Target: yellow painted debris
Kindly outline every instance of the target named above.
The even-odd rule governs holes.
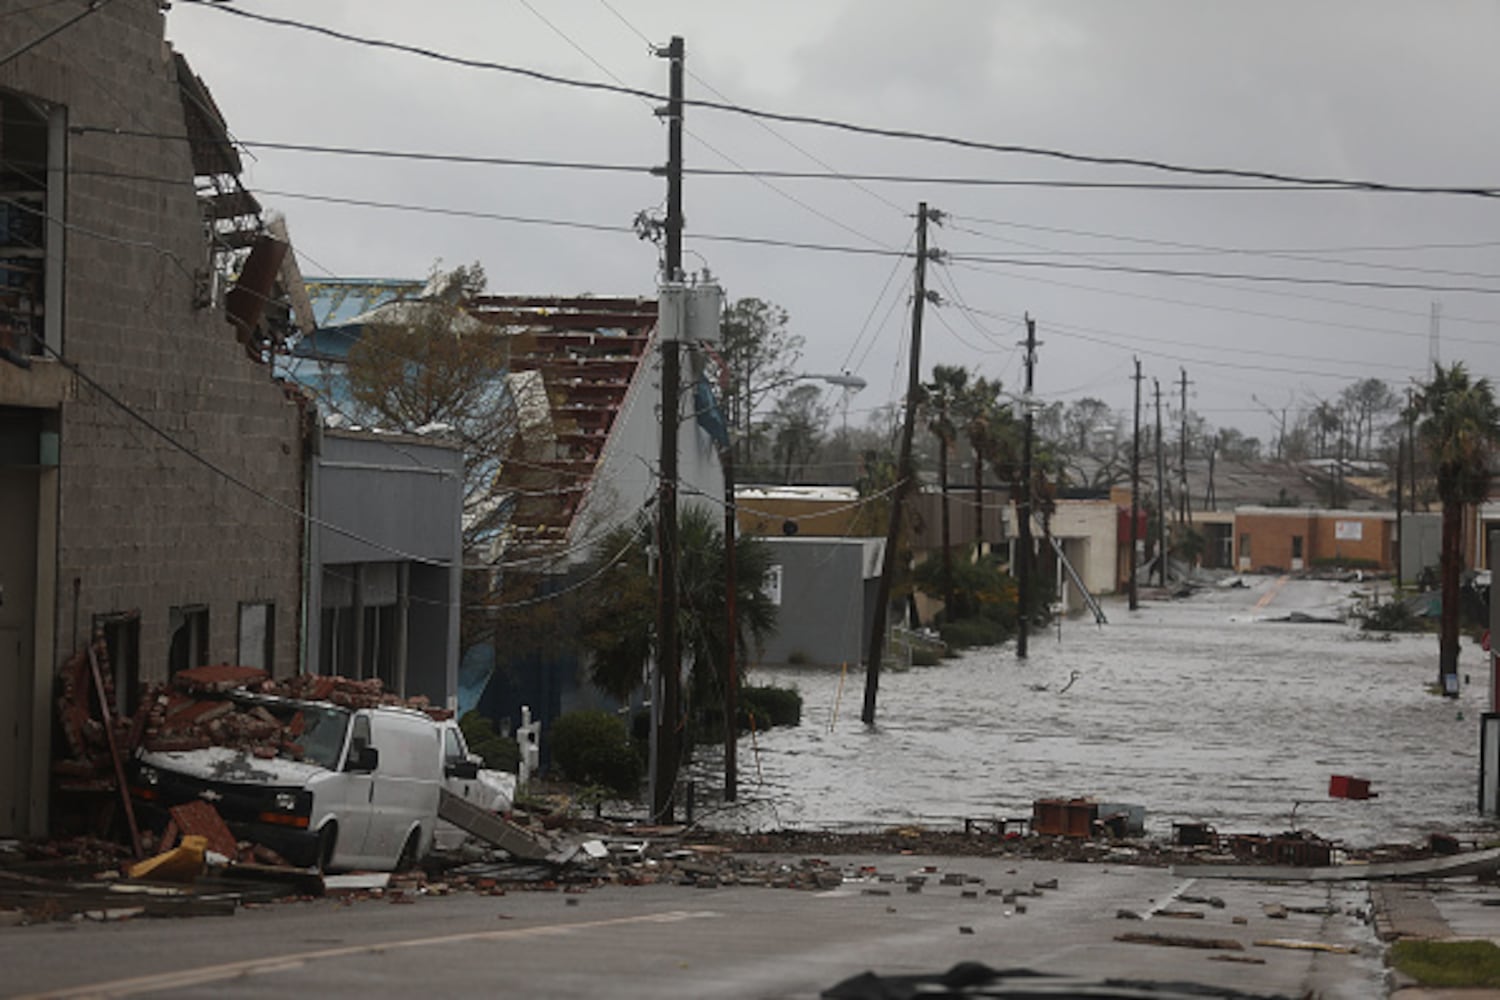
[[[201,874],[205,866],[205,850],[207,846],[207,838],[200,835],[184,835],[178,847],[142,861],[130,867],[125,874],[132,879],[151,879],[159,881],[192,882]]]

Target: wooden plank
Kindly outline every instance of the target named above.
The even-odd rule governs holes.
[[[1233,951],[1244,951],[1243,945],[1235,939],[1221,938],[1204,938],[1192,936],[1130,932],[1116,935],[1114,941],[1169,947],[1179,947],[1199,949]]]
[[[89,663],[120,796],[123,803],[133,847],[134,856],[139,860],[144,856],[139,828],[136,821],[129,789],[125,777],[124,766],[113,728],[111,714],[99,664],[92,639],[86,647]]]

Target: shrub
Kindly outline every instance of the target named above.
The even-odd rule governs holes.
[[[1359,619],[1363,630],[1379,632],[1401,632],[1422,631],[1427,627],[1427,623],[1405,600],[1393,599],[1385,602],[1370,604],[1355,610],[1354,616]]]
[[[975,617],[944,623],[939,626],[938,631],[943,641],[952,649],[997,645],[1007,640],[1014,630],[1003,623],[991,618]]]
[[[577,784],[598,786],[623,798],[634,798],[639,792],[641,777],[640,759],[628,733],[626,723],[614,714],[599,709],[566,713],[552,724],[550,735],[552,758],[567,779]]]
[[[747,686],[739,692],[739,722],[741,729],[749,729],[749,714],[754,713],[756,729],[764,729],[773,726],[796,726],[800,724],[803,700],[800,692],[795,689],[770,686]]]
[[[460,718],[459,725],[470,753],[481,756],[487,769],[517,772],[520,756],[518,743],[513,738],[502,736],[494,731],[491,721],[474,710],[470,710]]]
[[[1360,570],[1367,570],[1378,571],[1381,567],[1378,560],[1368,558],[1354,557],[1325,556],[1311,560],[1311,565],[1316,568],[1329,569]]]

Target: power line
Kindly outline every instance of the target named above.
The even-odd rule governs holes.
[[[902,256],[896,259],[886,280],[876,298],[872,303],[856,336],[852,342],[841,367],[842,370],[849,371],[850,362],[869,328],[871,323],[897,274],[901,271],[906,251],[911,245],[913,237],[909,237],[902,249]]]
[[[203,466],[226,481],[268,504],[318,527],[409,561],[442,567],[451,567],[453,562],[416,555],[366,537],[335,524],[327,522],[270,495],[226,469],[182,442],[125,402],[91,376],[82,370],[78,364],[63,357],[55,348],[43,341],[40,346],[69,371],[119,410],[192,460]]]
[[[1138,267],[1031,260],[975,254],[947,254],[946,259],[950,262],[992,266],[1123,272],[1170,277],[1201,277],[1222,280],[1357,287],[1385,290],[1417,290],[1430,292],[1500,294],[1499,288],[1298,276]],[[635,235],[633,227],[413,204],[265,189],[260,189],[259,194],[274,197],[460,217]],[[904,250],[787,240],[767,237],[699,232],[690,235],[696,240],[853,255],[906,258],[911,255]]]
[[[1159,182],[1120,182],[1039,178],[1005,178],[973,176],[872,173],[840,171],[825,172],[743,167],[722,168],[683,166],[684,175],[712,178],[855,182],[931,186],[953,186],[1120,190],[1221,193],[1228,192],[1331,192],[1345,189],[1316,184],[1296,185]],[[494,156],[262,140],[236,139],[233,144],[242,148],[329,155],[393,159],[458,164],[568,170],[592,172],[658,175],[661,169],[657,165]],[[186,142],[191,141],[185,134],[84,124],[69,126],[69,131],[77,136],[94,134]],[[705,143],[706,147],[733,163],[731,159]],[[1450,248],[1465,248],[1466,244],[1455,244]]]
[[[885,246],[882,242],[861,232],[763,178],[756,177],[758,181],[769,190],[800,208],[840,229],[877,246]],[[576,51],[618,84],[625,85],[624,81],[551,20],[544,15],[528,0],[517,1]],[[744,169],[736,160],[690,129],[684,127],[685,134],[734,167]],[[648,109],[654,110],[648,100]]]
[[[834,178],[847,182],[905,217],[906,208],[866,187],[857,180],[836,168],[763,121],[755,119],[756,123],[761,129],[824,169],[828,173],[811,176]],[[601,4],[631,32],[651,46],[649,38],[606,0],[600,0]],[[728,102],[730,98],[692,70],[688,70],[688,74],[695,82],[723,101]]]
[[[0,66],[4,66],[75,24],[102,9],[112,0],[91,0],[87,8],[38,36],[0,57]],[[32,7],[25,9],[33,10],[38,8]]]
[[[1337,321],[1317,319],[1253,309],[1188,300],[1047,278],[1032,274],[1016,275],[1019,279],[1062,288],[1216,312],[1276,320],[1324,328],[1333,328],[1389,336],[1426,338],[1426,334],[1415,334],[1411,332]],[[972,264],[960,264],[956,266],[981,271],[989,271],[994,269]],[[1493,341],[1469,339],[1466,343],[1488,345]],[[1245,289],[1253,292],[1257,289]]]
[[[1470,285],[1438,285],[1415,282],[1382,281],[1345,278],[1227,272],[1057,261],[1043,261],[1030,259],[972,254],[950,254],[948,259],[956,262],[979,263],[1012,267],[1094,271],[1170,277],[1187,277],[1226,280],[1365,288],[1385,290],[1410,290],[1460,294],[1500,294],[1500,288]]]
[[[1316,255],[1328,251],[1242,248],[1236,248],[1067,229],[1035,225],[1002,223],[997,221],[995,225],[1062,234],[1079,235],[1130,243],[1181,248],[1170,251],[1128,251],[1104,249],[1084,250],[1058,250],[1013,240],[1006,240],[960,226],[951,226],[954,230],[990,240],[1035,248],[1035,252],[1018,255],[1030,258],[1080,257],[1094,259],[1100,257],[1165,257],[1214,255],[1233,256],[1261,256],[1300,263],[1318,263],[1339,266],[1440,275],[1444,276],[1500,280],[1499,274],[1418,267],[1377,262],[1344,260]],[[1500,240],[1469,244],[1467,248],[1482,248],[1500,246]],[[1411,247],[1388,247],[1381,250],[1406,250],[1417,249]],[[1363,248],[1344,248],[1341,252],[1362,252]]]
[[[1283,288],[1259,287],[1252,286],[1238,290],[1246,294],[1295,299],[1398,316],[1428,318],[1428,311],[1417,312],[1384,304],[1376,304],[1288,290]],[[1390,331],[1380,328],[1344,323],[1321,324],[1405,336],[1414,336],[1408,331]],[[987,240],[1026,247],[1036,250],[1051,250],[1040,244],[991,236],[980,236]],[[1219,287],[1214,281],[1182,276],[1181,281],[1213,288]],[[1466,317],[1462,321],[1477,325],[1490,326],[1498,325],[1495,320]],[[1107,258],[1092,254],[1079,254],[1087,259],[1106,264],[1114,263]],[[1295,317],[1282,317],[1297,322],[1309,322]],[[954,227],[960,231],[978,235],[962,227]],[[1489,343],[1485,341],[1469,340],[1468,343]],[[1177,300],[1159,299],[1170,303]]]
[[[1500,188],[1463,185],[1404,185],[1359,179],[1297,175],[1241,168],[1193,166],[1139,157],[1095,155],[1028,145],[995,143],[936,133],[865,125],[824,117],[769,111],[727,102],[683,98],[682,105],[792,124],[800,124],[883,138],[908,140],[989,152],[1037,157],[1097,166],[1136,168],[1175,174],[1220,177],[1373,192],[1472,196],[1492,198],[1500,195]],[[181,0],[227,14],[272,25],[310,32],[350,43],[409,54],[452,65],[503,73],[546,83],[597,92],[616,93],[657,102],[667,101],[667,96],[640,88],[553,74],[531,68],[457,56],[424,47],[358,35],[315,24],[251,12],[216,0]]]

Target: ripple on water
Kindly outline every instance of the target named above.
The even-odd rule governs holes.
[[[858,720],[863,675],[849,672],[836,721],[839,673],[806,669],[756,670],[755,682],[797,686],[804,696],[804,725],[758,734],[760,785],[749,740],[742,744],[741,806],[719,814],[718,822],[739,827],[848,825],[1028,813],[1035,797],[1084,795],[1146,804],[1152,832],[1167,833],[1173,820],[1203,819],[1224,830],[1269,831],[1284,829],[1298,801],[1297,825],[1355,844],[1420,838],[1433,829],[1473,827],[1481,690],[1468,685],[1456,704],[1425,692],[1435,667],[1436,641],[1430,636],[1401,637],[1390,643],[1358,642],[1346,627],[1230,620],[1225,594],[1185,603],[1154,606],[1134,618],[1120,606],[1105,629],[1075,621],[1032,642],[1030,660],[1018,662],[1011,647],[973,652],[935,667],[882,675],[877,726],[870,730]],[[1363,803],[1327,799],[1328,776],[1351,772],[1370,779],[1381,798]],[[1075,669],[1079,676],[1069,692],[1058,693]]]

